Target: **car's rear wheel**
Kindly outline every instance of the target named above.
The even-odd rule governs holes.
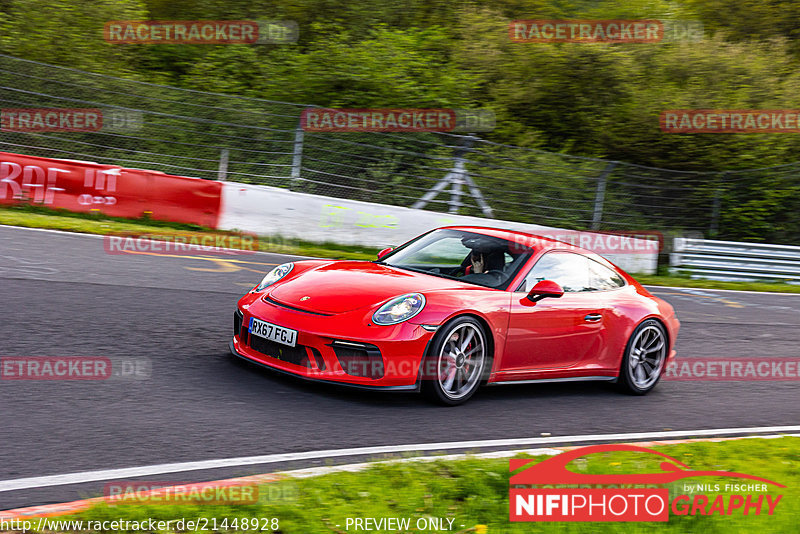
[[[637,395],[644,395],[653,389],[659,380],[663,370],[668,348],[667,336],[663,326],[658,321],[651,319],[643,322],[635,329],[628,342],[621,366],[618,384],[625,392]]]
[[[490,360],[489,347],[484,329],[480,322],[471,317],[458,317],[440,327],[423,362],[422,379],[422,391],[431,399],[439,403],[452,406],[466,402],[477,390],[482,382]]]

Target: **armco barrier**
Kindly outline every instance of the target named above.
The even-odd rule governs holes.
[[[545,226],[433,212],[408,208],[293,192],[285,189],[256,185],[225,182],[222,193],[222,206],[219,224],[220,229],[245,231],[263,235],[276,235],[316,242],[331,242],[378,247],[398,245],[426,231],[445,225],[469,225],[497,227],[556,236],[575,232]],[[653,242],[641,239],[627,238],[627,247],[621,247],[619,253],[597,252],[627,271],[635,273],[655,273],[659,248],[653,248]],[[589,231],[577,234],[597,236]]]
[[[130,169],[81,161],[52,159],[0,152],[0,203],[12,203],[29,202],[53,208],[60,208],[78,212],[98,211],[111,216],[136,218],[147,215],[154,219],[196,224],[216,228],[218,222],[222,186],[220,182],[164,174],[156,171]]]
[[[800,283],[800,247],[793,246],[721,241],[685,238],[675,238],[673,246],[674,251],[670,256],[670,264],[673,271],[690,274],[692,278],[701,278],[726,281],[785,280],[795,283]]]

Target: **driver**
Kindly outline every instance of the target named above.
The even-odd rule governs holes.
[[[470,268],[462,278],[464,280],[492,287],[500,284],[504,281],[505,275],[503,268],[505,264],[504,254],[502,250],[493,250],[485,252],[481,252],[473,249],[468,257]]]
[[[488,252],[480,252],[474,249],[470,254],[469,259],[471,266],[470,274],[484,274],[494,270],[502,270],[505,264],[504,252],[500,250],[495,250]]]
[[[485,265],[485,261],[484,254],[472,251],[470,255],[470,260],[472,268],[470,273],[477,274],[481,274],[486,272]]]

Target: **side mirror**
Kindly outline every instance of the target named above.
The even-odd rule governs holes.
[[[535,286],[531,289],[526,298],[532,302],[536,302],[545,298],[559,298],[563,296],[564,292],[563,288],[557,283],[551,280],[542,280],[535,284]]]
[[[380,260],[388,254],[394,250],[394,247],[389,247],[380,251],[377,256],[377,259]]]

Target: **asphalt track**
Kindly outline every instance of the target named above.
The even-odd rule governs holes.
[[[417,395],[363,392],[305,383],[232,361],[227,347],[235,301],[273,266],[290,257],[268,254],[209,257],[144,254],[106,255],[101,238],[0,226],[0,356],[98,356],[147,362],[150,366],[147,378],[97,381],[0,381],[0,480],[84,471],[243,456],[356,447],[470,440],[676,430],[793,425],[800,423],[800,382],[747,381],[735,382],[665,382],[647,397],[624,396],[601,384],[583,383],[509,386],[484,389],[463,407],[447,408],[430,405]],[[800,338],[800,296],[665,288],[650,288],[675,306],[682,324],[677,350],[681,358],[724,356],[797,357]],[[0,492],[0,510],[101,495],[102,482]],[[275,466],[250,466],[149,477],[161,481],[209,480],[274,470]],[[286,468],[326,464],[323,459],[282,465]]]

